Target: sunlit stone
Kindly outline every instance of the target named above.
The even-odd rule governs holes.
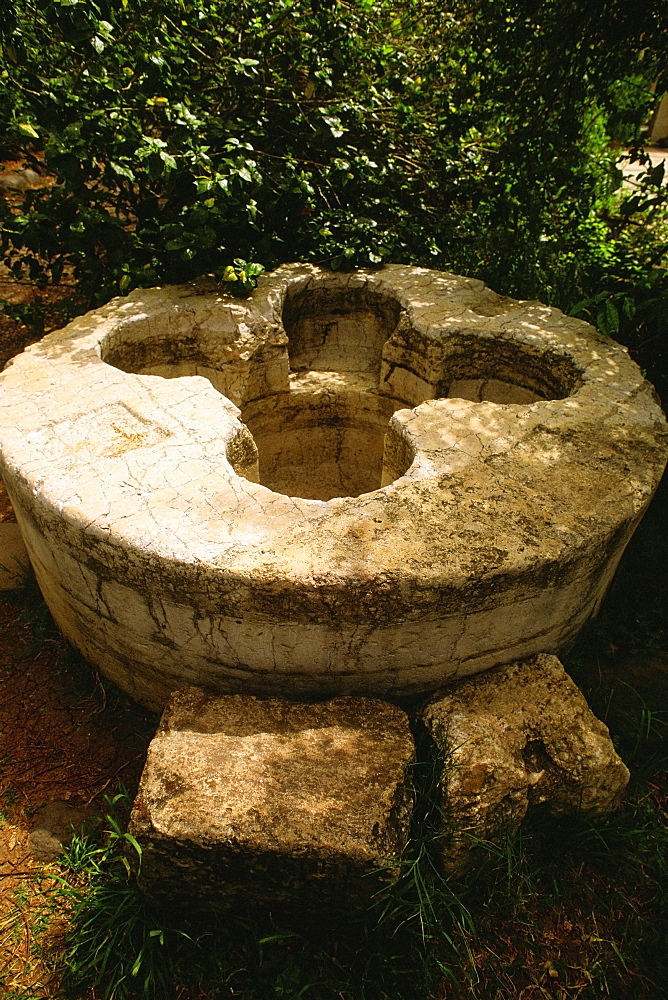
[[[138,290],[74,321],[22,353],[0,377],[0,466],[40,585],[58,625],[87,658],[140,702],[157,709],[180,685],[197,684],[219,693],[245,692],[298,698],[351,694],[404,695],[435,690],[449,680],[568,645],[597,606],[661,475],[667,453],[665,420],[650,386],[622,347],[555,309],[498,296],[478,281],[408,266],[342,275],[305,265],[287,265],[264,277],[250,301],[232,300],[207,279],[185,286]]]

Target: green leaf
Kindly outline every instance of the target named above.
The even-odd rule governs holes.
[[[112,170],[118,175],[126,178],[131,181],[135,181],[135,175],[131,169],[112,160],[109,164]]]
[[[176,168],[177,164],[176,159],[171,155],[165,151],[161,150],[159,155],[164,164],[167,169],[171,170]]]
[[[602,332],[609,336],[615,335],[619,333],[620,324],[618,311],[615,305],[610,298],[606,298],[602,306],[597,313],[597,325]]]
[[[165,248],[170,251],[180,250],[190,246],[192,242],[193,238],[191,234],[187,233],[177,238],[168,240],[165,244]]]
[[[33,138],[39,138],[39,134],[36,130],[31,124],[27,123],[21,122],[16,126],[21,133]]]
[[[134,837],[134,836],[127,832],[123,833],[123,839],[130,843],[132,845],[139,857],[141,857],[142,853],[142,849],[140,845]]]

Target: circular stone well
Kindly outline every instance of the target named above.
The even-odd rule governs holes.
[[[175,688],[192,683],[217,691],[309,697],[356,693],[398,696],[434,690],[448,680],[568,645],[599,604],[626,544],[656,487],[668,454],[666,424],[652,389],[622,347],[555,309],[501,297],[474,280],[404,265],[341,276],[306,265],[286,265],[263,277],[251,300],[233,300],[206,279],[184,286],[138,290],[80,318],[20,354],[0,377],[0,465],[44,596],[60,628],[87,658],[140,702],[157,709]]]

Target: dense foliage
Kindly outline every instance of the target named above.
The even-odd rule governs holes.
[[[666,68],[668,6],[657,1],[634,5],[622,0],[452,0],[446,11],[440,0],[62,0],[0,0],[1,75],[0,126],[7,154],[20,148],[57,179],[55,185],[28,191],[19,207],[3,205],[3,251],[14,275],[58,283],[64,269],[73,270],[86,306],[132,288],[224,269],[237,257],[270,267],[283,260],[312,258],[338,269],[401,259],[476,274],[501,291],[546,299],[591,317],[608,333],[617,333],[665,295],[664,272],[652,271],[666,249],[647,219],[661,208],[664,197],[656,170],[637,197],[613,200],[619,178],[609,140],[634,142],[651,103],[649,84]]]

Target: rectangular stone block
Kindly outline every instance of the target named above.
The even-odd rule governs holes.
[[[399,708],[377,699],[344,697],[312,705],[238,695],[216,697],[194,687],[174,693],[152,742],[128,828],[143,849],[138,883],[148,895],[168,901],[189,898],[204,907],[219,907],[240,897],[248,901],[317,904],[337,897],[367,899],[394,876],[407,840],[412,801],[408,777],[415,751],[407,716]]]

